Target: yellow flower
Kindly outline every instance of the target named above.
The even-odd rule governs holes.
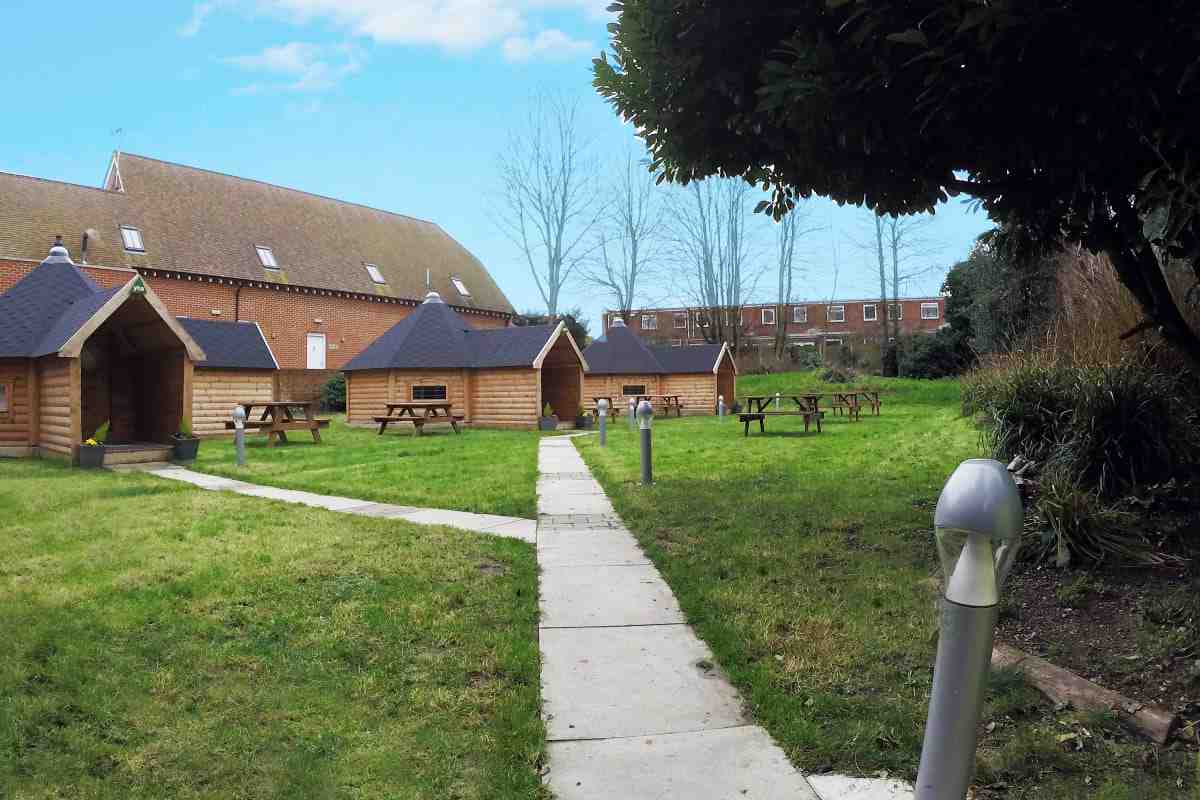
[[[98,446],[98,442],[93,438],[89,438],[83,443],[87,446]]]

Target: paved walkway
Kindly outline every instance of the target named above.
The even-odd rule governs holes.
[[[374,503],[358,499],[269,487],[202,473],[175,466],[169,466],[143,470],[157,476],[188,483],[206,490],[225,491],[316,507],[342,513],[396,519],[418,524],[443,525],[492,535],[516,538],[531,543],[535,541],[536,521],[520,518],[455,511]]]
[[[685,622],[672,592],[624,526],[568,437],[543,438],[539,448],[539,512],[537,546],[541,572],[540,592],[543,708],[548,732],[550,767],[548,781],[558,800],[666,800],[818,800],[817,794],[763,729],[749,721],[738,693],[720,672],[710,651]]]

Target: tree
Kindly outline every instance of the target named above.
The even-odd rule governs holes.
[[[605,292],[614,300],[615,308],[626,322],[641,287],[657,267],[661,254],[659,250],[663,221],[663,209],[653,175],[640,164],[632,151],[627,153],[610,188],[611,200],[606,213],[597,228],[593,262],[582,267],[581,274],[588,283]]]
[[[1200,284],[1200,128],[1193,124],[1200,86],[1195,44],[1200,35],[1200,15],[1189,0],[1080,3],[1073,0],[1014,0],[990,3],[939,0],[899,3],[888,0],[745,0],[736,4],[628,0],[614,4],[612,57],[595,61],[595,84],[648,143],[654,168],[667,179],[684,183],[713,174],[736,176],[774,189],[764,208],[779,217],[813,192],[890,215],[924,212],[959,192],[975,196],[996,222],[1022,226],[1035,244],[1057,246],[1063,239],[1106,254],[1145,313],[1145,329],[1154,328],[1200,368],[1200,336],[1189,325],[1163,271],[1167,257],[1185,261],[1193,287]]]
[[[933,248],[922,233],[932,219],[927,216],[904,217],[897,215],[888,216],[873,214],[873,239],[870,245],[877,259],[881,292],[880,311],[880,349],[883,375],[894,376],[898,374],[898,357],[896,345],[899,339],[899,314],[893,315],[892,308],[898,309],[901,288],[906,282],[932,271],[931,267],[914,267],[911,262],[915,258],[929,254]],[[889,256],[891,277],[888,278]],[[888,293],[889,282],[891,286],[890,299]],[[906,271],[901,273],[902,263]]]
[[[789,311],[794,298],[793,287],[796,270],[796,244],[807,235],[820,229],[816,226],[802,227],[808,218],[805,210],[798,208],[778,221],[776,232],[777,275],[776,318],[774,351],[777,358],[781,358],[786,354],[788,345],[787,333],[791,318]]]
[[[699,329],[707,342],[728,342],[737,350],[743,328],[742,309],[764,271],[764,267],[752,267],[752,236],[746,227],[753,217],[750,204],[752,189],[742,181],[716,178],[691,183],[677,198],[673,211],[676,222],[675,239],[685,259],[682,265],[693,302],[702,309],[703,321]]]
[[[565,322],[568,331],[578,346],[582,349],[590,343],[589,323],[580,307],[574,307],[559,315],[547,315],[534,310],[517,315],[512,320],[513,324],[520,327],[526,326],[554,324],[560,320]]]
[[[604,207],[597,199],[595,167],[580,133],[577,103],[553,94],[537,95],[523,127],[511,131],[506,149],[498,155],[502,191],[497,216],[501,229],[520,251],[551,316],[556,315],[561,291],[590,252],[586,244]]]

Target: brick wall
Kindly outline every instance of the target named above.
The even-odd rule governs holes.
[[[883,306],[876,300],[836,300],[830,305],[843,307],[844,322],[834,322],[828,306],[822,303],[800,303],[786,307],[787,335],[796,339],[816,340],[844,336],[876,338],[880,335]],[[631,313],[627,324],[631,330],[646,338],[662,344],[680,344],[703,341],[702,312],[696,309],[648,309]],[[936,331],[944,322],[944,297],[900,299],[899,331],[901,335]],[[745,306],[741,311],[744,338],[774,338],[778,326],[785,320],[779,319],[774,305]],[[922,319],[922,304],[937,304],[937,317],[930,319]],[[606,331],[615,313],[607,311],[603,317]],[[875,320],[864,319],[870,311],[866,306],[872,306],[875,312]],[[801,309],[800,321],[796,321],[797,309]],[[773,325],[765,321],[771,319],[776,316]]]
[[[281,369],[307,369],[307,333],[320,333],[326,337],[326,369],[338,370],[371,342],[409,314],[415,306],[392,302],[370,300],[290,287],[280,289],[244,287],[239,291],[234,285],[198,277],[193,280],[149,276],[145,279],[173,314],[206,319],[256,321],[262,328]],[[124,284],[134,273],[129,270],[88,265],[80,267],[102,286],[107,288]],[[0,260],[0,293],[4,292],[35,267],[37,262]],[[508,324],[503,317],[459,311],[477,328],[499,328]]]

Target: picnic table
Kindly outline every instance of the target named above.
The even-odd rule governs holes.
[[[329,419],[319,419],[316,415],[319,405],[319,400],[279,400],[267,401],[257,400],[238,403],[245,409],[246,415],[245,428],[256,430],[261,433],[266,433],[268,446],[273,446],[278,442],[287,443],[287,431],[306,430],[310,432],[315,443],[321,443],[320,429],[329,426]],[[256,408],[263,409],[257,421],[252,416]],[[235,425],[231,420],[225,423],[225,429],[234,429]]]
[[[817,434],[821,432],[821,423],[824,413],[819,407],[820,394],[798,394],[778,395],[781,403],[786,399],[795,405],[796,410],[770,410],[777,395],[762,395],[748,396],[740,398],[746,402],[747,411],[739,413],[739,421],[744,424],[744,436],[748,436],[751,422],[758,421],[761,433],[765,433],[765,421],[768,416],[803,416],[805,433],[809,432],[811,424],[815,422]]]
[[[586,410],[594,417],[598,420],[599,414],[599,400],[603,399],[608,402],[608,416],[615,418],[619,417],[624,408],[622,404],[615,403],[612,396],[593,396],[592,403]]]
[[[673,408],[676,412],[677,417],[681,417],[683,405],[680,399],[680,395],[672,394],[649,394],[636,396],[636,400],[639,404],[643,400],[649,401],[656,411],[662,407],[664,416],[668,416]]]
[[[465,416],[453,412],[453,404],[448,401],[404,401],[386,404],[386,415],[374,417],[374,421],[379,424],[378,434],[382,435],[390,424],[412,424],[415,436],[423,435],[423,426],[429,424],[449,424],[455,433],[460,433],[458,422],[465,420]]]
[[[880,413],[881,402],[880,395],[880,390],[868,388],[856,388],[857,394],[861,396],[867,405],[872,408],[874,416],[878,416]]]

